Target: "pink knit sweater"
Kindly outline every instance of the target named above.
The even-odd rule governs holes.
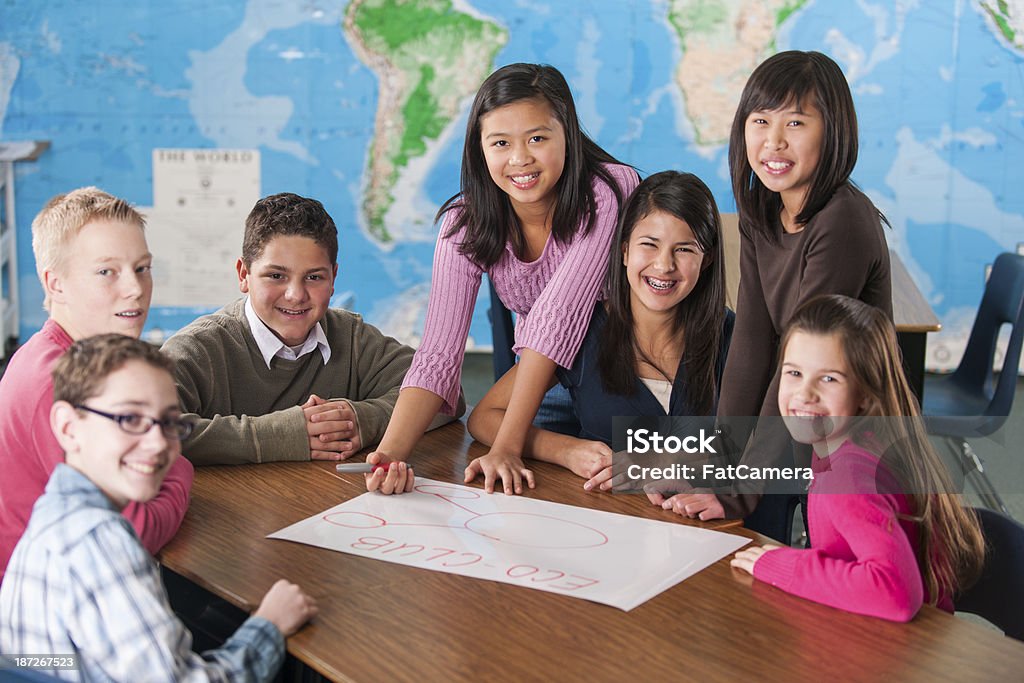
[[[814,479],[808,495],[808,521],[813,547],[809,549],[784,548],[766,553],[754,565],[754,576],[789,593],[846,611],[902,622],[912,619],[926,598],[921,575],[916,558],[917,528],[914,522],[897,516],[911,514],[911,499],[902,493],[887,470],[880,466],[878,456],[848,440],[827,459],[814,458]],[[952,599],[941,595],[937,606],[949,612],[953,611]]]
[[[64,460],[64,454],[50,427],[49,415],[53,400],[52,368],[73,342],[67,332],[51,319],[14,354],[0,382],[0,523],[0,581],[16,544],[24,531],[36,500],[41,496],[55,466]],[[193,478],[193,466],[183,457],[179,457],[167,474],[156,498],[145,504],[130,503],[123,512],[139,535],[144,546],[153,554],[163,547],[175,534],[186,512]]]
[[[528,263],[517,259],[510,244],[500,259],[487,273],[504,305],[517,314],[514,352],[529,348],[547,357],[562,367],[570,367],[583,341],[595,303],[601,296],[611,241],[615,228],[619,207],[612,189],[595,177],[593,186],[597,209],[594,225],[588,235],[575,237],[569,244],[560,244],[550,237],[539,259]],[[458,400],[462,363],[472,314],[484,269],[459,252],[464,233],[445,237],[458,215],[455,208],[445,215],[435,251],[430,295],[423,338],[402,387],[418,387],[431,391],[444,399],[443,413],[452,415]],[[616,180],[623,197],[628,197],[638,184],[637,174],[629,167],[609,164],[608,169]]]

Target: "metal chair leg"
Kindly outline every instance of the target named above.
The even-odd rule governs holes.
[[[972,483],[982,501],[988,508],[1001,511],[1004,515],[1011,516],[999,494],[985,472],[983,463],[981,459],[966,440],[961,440],[959,446],[960,455],[967,479]]]

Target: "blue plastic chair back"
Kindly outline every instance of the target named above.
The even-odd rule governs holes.
[[[993,266],[962,361],[953,375],[957,384],[992,396],[993,402],[988,415],[1007,415],[1011,404],[1024,333],[1024,256],[1010,253],[1003,253],[998,256]],[[1010,371],[1002,376],[998,386],[993,390],[994,373],[993,368],[998,335],[1002,325],[1009,323],[1014,326],[1004,360],[1004,368]]]
[[[989,435],[1003,425],[1012,407],[1024,335],[1024,255],[1003,252],[995,261],[961,362],[952,375],[926,384],[923,410],[932,433],[964,437]],[[1012,328],[1001,374],[996,384],[993,368],[999,331],[1004,324],[1010,324]]]
[[[976,584],[961,594],[955,601],[955,610],[976,614],[986,619],[1004,631],[1006,635],[1024,641],[1024,526],[1009,517],[985,508],[976,508],[986,540],[987,552],[982,575]]]

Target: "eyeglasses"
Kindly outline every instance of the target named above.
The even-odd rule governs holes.
[[[195,424],[181,417],[158,419],[135,413],[113,414],[98,410],[82,404],[75,404],[75,408],[95,414],[114,421],[122,430],[128,433],[138,435],[146,434],[155,425],[159,425],[165,437],[175,440],[183,440],[191,434]]]

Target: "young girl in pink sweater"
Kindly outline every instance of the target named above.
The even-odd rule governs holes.
[[[814,447],[814,479],[808,491],[808,518],[813,549],[798,549],[769,545],[738,551],[731,564],[787,592],[847,611],[898,621],[910,621],[925,601],[952,612],[952,597],[978,576],[984,556],[984,541],[976,515],[961,504],[948,473],[927,439],[916,402],[903,374],[894,328],[883,311],[841,294],[814,298],[795,312],[782,342],[779,410],[793,439]]]
[[[404,461],[437,412],[452,414],[458,402],[461,368],[471,316],[483,273],[487,274],[504,305],[517,314],[514,351],[520,356],[508,409],[488,454],[472,461],[465,472],[467,482],[482,473],[489,493],[500,478],[505,494],[520,493],[524,482],[533,488],[534,478],[521,459],[527,434],[557,367],[570,367],[582,343],[602,285],[619,206],[639,183],[635,170],[618,162],[581,131],[569,86],[555,67],[516,63],[497,70],[480,87],[469,114],[462,161],[461,191],[442,206],[437,217],[442,223],[435,254],[425,330],[384,437],[368,463],[399,461],[398,465],[367,475],[367,489],[393,494],[411,489],[413,478]]]

